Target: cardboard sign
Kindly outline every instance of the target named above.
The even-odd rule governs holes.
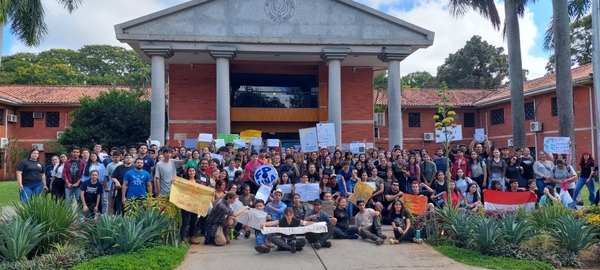
[[[354,143],[350,143],[349,147],[351,152],[355,154],[364,154],[366,151],[366,144],[361,142],[352,142]]]
[[[214,189],[199,184],[179,177],[175,177],[170,192],[169,201],[176,205],[178,207],[185,210],[202,216],[206,216],[214,193]]]
[[[299,183],[294,186],[295,188],[295,193],[300,195],[301,201],[312,201],[319,198],[320,192],[320,188],[318,183],[308,184],[303,184]]]
[[[416,215],[420,215],[424,213],[427,209],[428,199],[426,196],[419,196],[406,193],[402,194],[402,199],[403,203],[409,212]]]
[[[243,202],[242,204],[240,200],[239,202],[239,199],[235,199],[237,200],[232,204],[231,203],[230,208],[235,212],[236,212],[241,209],[244,208]]]
[[[182,140],[182,141],[187,139],[186,133],[174,133],[174,140],[178,141],[181,140]]]
[[[348,198],[348,202],[349,201],[356,205],[357,200],[362,199],[367,203],[370,198],[373,192],[374,192],[374,188],[370,186],[370,185],[364,182],[359,181],[355,184],[354,189],[352,195]]]
[[[323,201],[322,203],[322,207],[321,211],[325,212],[331,217],[335,216],[334,215],[335,205],[333,201]]]
[[[308,226],[298,227],[266,227],[261,230],[263,234],[267,234],[278,233],[286,235],[291,235],[304,234],[308,232],[315,233],[323,233],[327,232],[327,226],[325,222],[319,222]]]
[[[237,221],[241,223],[249,226],[255,229],[261,230],[260,226],[261,224],[266,222],[266,218],[267,214],[266,212],[255,209],[250,209],[245,211],[241,214],[241,215],[237,217]]]
[[[568,137],[545,137],[544,140],[544,151],[548,153],[559,154],[569,154],[570,152],[570,138]]]

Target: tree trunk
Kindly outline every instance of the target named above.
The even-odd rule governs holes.
[[[554,43],[555,59],[556,83],[557,107],[558,111],[559,137],[571,137],[571,142],[574,146],[574,113],[572,80],[570,54],[571,50],[570,37],[570,25],[568,13],[567,0],[552,0],[553,10]]]
[[[517,11],[515,0],[505,0],[505,26],[506,34],[505,39],[507,42],[508,51],[509,73],[511,100],[513,140],[514,149],[525,147],[527,147],[526,140],[525,112],[524,107],[523,78],[521,50],[520,42],[519,25]]]

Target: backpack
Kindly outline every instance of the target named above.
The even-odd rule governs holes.
[[[564,165],[567,167],[567,172],[569,176],[571,173],[571,166],[569,165]],[[552,169],[553,176],[555,176],[555,173],[557,166],[554,166]]]

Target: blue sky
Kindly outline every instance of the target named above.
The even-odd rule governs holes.
[[[38,48],[28,48],[12,36],[7,25],[4,30],[3,55],[9,55],[18,52],[37,52],[53,48],[62,48],[77,49],[86,44],[105,44],[125,46],[116,40],[114,32],[114,25],[187,1],[185,0],[122,0],[84,1],[83,6],[72,14],[68,14],[55,0],[41,0],[47,9],[47,19],[49,34],[44,43]],[[437,66],[441,65],[446,56],[461,48],[467,40],[476,34],[495,46],[506,46],[500,33],[493,30],[490,24],[472,11],[463,18],[453,18],[446,8],[448,0],[354,0],[432,31],[436,34],[434,45],[429,48],[418,51],[402,63],[402,73],[425,70],[435,74]],[[530,5],[526,11],[525,17],[521,22],[521,37],[524,69],[530,69],[530,78],[542,76],[549,53],[542,50],[543,34],[552,12],[551,0],[538,0],[536,4]],[[503,3],[497,3],[499,9],[503,16]]]

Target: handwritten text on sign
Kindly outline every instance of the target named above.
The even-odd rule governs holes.
[[[354,193],[348,198],[348,202],[349,201],[356,205],[357,200],[362,199],[367,203],[375,189],[368,184],[364,182],[359,182],[355,185],[354,189]]]
[[[250,209],[246,211],[245,211],[239,216],[237,217],[237,221],[241,223],[249,226],[256,229],[260,230],[260,224],[265,223],[267,214],[266,212],[255,209]]]
[[[178,207],[185,210],[202,216],[206,216],[210,205],[214,189],[196,183],[179,177],[175,177],[171,189],[169,200]]]
[[[327,232],[327,226],[325,222],[318,222],[320,223],[315,223],[311,225],[303,227],[266,227],[261,230],[263,234],[278,233],[286,235],[291,235],[304,234],[308,232],[315,233],[323,233]]]
[[[544,151],[549,153],[558,154],[569,154],[570,150],[570,138],[568,137],[545,137],[544,140]]]

